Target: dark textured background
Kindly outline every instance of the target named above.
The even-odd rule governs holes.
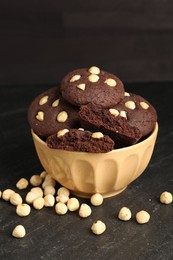
[[[0,260],[39,260],[66,259],[79,260],[83,259],[126,260],[173,260],[173,205],[162,205],[159,201],[160,193],[167,190],[173,193],[172,161],[173,157],[173,115],[172,111],[173,89],[173,2],[168,0],[153,0],[149,1],[139,0],[94,0],[82,1],[36,0],[24,1],[0,0],[0,6],[0,160],[0,191],[9,188],[14,188],[17,180],[22,177],[28,177],[41,172],[42,168],[35,152],[27,119],[27,109],[34,97],[48,88],[53,84],[57,84],[67,72],[76,68],[96,65],[115,74],[121,78],[125,84],[126,90],[141,95],[152,103],[158,111],[159,123],[159,134],[152,160],[142,176],[135,181],[122,193],[117,196],[105,200],[103,205],[98,208],[93,208],[93,214],[87,219],[80,219],[77,213],[68,213],[65,217],[56,216],[54,209],[32,210],[31,215],[25,218],[18,217],[15,212],[15,207],[0,199]],[[102,219],[107,224],[107,231],[100,237],[94,236],[89,229],[95,219]],[[116,217],[121,206],[127,206],[131,208],[133,215],[132,220],[127,223],[119,221]],[[145,209],[151,214],[151,221],[146,225],[138,225],[135,221],[134,215],[141,209]],[[16,224],[22,224],[26,227],[27,233],[26,237],[21,240],[15,239],[10,235]],[[80,199],[81,203],[90,201]],[[25,190],[21,196],[25,197]]]
[[[111,198],[105,199],[103,205],[97,208],[92,207],[93,213],[88,219],[82,219],[78,216],[78,212],[70,213],[64,216],[57,216],[53,208],[45,208],[40,211],[32,209],[31,214],[27,217],[22,218],[16,215],[14,206],[0,199],[0,259],[3,260],[62,260],[101,260],[173,260],[173,203],[169,205],[162,205],[159,201],[159,197],[162,192],[166,190],[173,193],[172,161],[173,159],[173,130],[172,110],[171,108],[173,93],[172,83],[143,83],[139,84],[127,84],[126,90],[142,95],[147,99],[156,107],[159,117],[159,134],[153,156],[149,165],[143,174],[129,186],[125,191],[118,195]],[[30,178],[34,174],[40,173],[42,168],[34,149],[29,126],[27,122],[27,110],[30,103],[37,94],[48,88],[46,85],[33,85],[17,86],[13,85],[5,88],[0,88],[0,130],[1,134],[0,143],[0,190],[11,188],[17,190],[15,187],[16,182],[22,177]],[[92,234],[90,230],[91,224],[99,218],[106,223],[107,229],[105,233],[98,237]],[[118,220],[117,217],[118,212],[123,205],[129,207],[132,211],[133,216],[130,222],[125,223]],[[151,219],[147,225],[138,225],[135,220],[135,214],[142,209],[146,210],[151,214]],[[26,237],[20,240],[13,238],[11,234],[13,229],[17,224],[21,224],[25,226],[27,233]],[[23,198],[25,198],[26,193],[31,187],[21,193]],[[80,203],[84,202],[89,204],[89,200],[80,199]]]
[[[52,1],[38,0],[22,1],[0,0],[0,84],[34,84],[38,83],[43,84],[53,84],[59,82],[64,75],[71,70],[80,67],[87,67],[95,64],[107,70],[116,74],[124,81],[167,81],[173,80],[173,72],[172,74],[173,60],[172,50],[173,42],[173,2],[168,0],[154,0],[150,1],[142,0],[110,0],[68,1],[50,0]]]

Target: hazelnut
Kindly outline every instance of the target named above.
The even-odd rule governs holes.
[[[24,203],[25,204],[21,204],[17,205],[16,210],[17,215],[22,217],[27,216],[30,214],[31,208],[29,205]]]
[[[53,207],[55,203],[55,197],[51,194],[47,194],[44,198],[44,205],[47,207]]]
[[[26,231],[24,227],[25,226],[19,225],[17,225],[14,229],[12,233],[12,237],[13,236],[17,238],[22,238],[26,235]]]
[[[92,205],[97,206],[101,205],[103,202],[103,196],[101,194],[97,193],[95,194],[93,194],[90,199]]]
[[[124,208],[121,208],[119,212],[118,217],[120,220],[126,221],[130,220],[130,219],[132,215],[130,209],[126,207],[122,207]]]
[[[70,198],[67,202],[67,207],[69,211],[76,211],[79,207],[80,206],[79,202],[77,198]]]
[[[27,179],[23,178],[22,178],[16,183],[16,187],[21,190],[26,189],[27,188],[29,183]]]
[[[136,215],[136,220],[139,224],[143,224],[147,223],[150,219],[150,214],[147,212],[143,210],[139,211]]]
[[[68,196],[69,197],[70,196],[70,192],[67,188],[63,187],[60,187],[57,192],[57,195],[63,195],[61,194]]]
[[[22,200],[23,201],[21,196],[19,196],[21,195],[17,193],[13,193],[10,197],[10,203],[16,206],[17,205],[22,204]]]
[[[33,207],[38,210],[42,209],[44,207],[45,203],[44,199],[41,197],[37,198],[33,201]]]
[[[103,231],[104,233],[106,229],[106,225],[101,221],[99,220],[95,222],[94,222],[92,226],[91,227],[92,232],[97,235],[99,235],[103,233]]]
[[[34,186],[40,186],[43,180],[41,176],[40,178],[40,175],[33,175],[30,179],[30,184]]]
[[[9,201],[11,196],[11,195],[15,193],[16,192],[10,189],[7,189],[3,191],[2,195],[2,199],[6,200],[4,201]]]
[[[172,203],[173,199],[173,197],[171,193],[166,191],[164,192],[160,195],[160,202],[164,204],[168,204]]]
[[[55,206],[55,212],[60,215],[62,215],[66,214],[68,210],[67,206],[63,203],[62,202],[58,202]]]
[[[90,206],[84,203],[82,204],[81,205],[79,211],[79,216],[83,218],[85,218],[91,215],[92,211]]]

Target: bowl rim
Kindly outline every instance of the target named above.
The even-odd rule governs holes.
[[[157,136],[159,125],[158,127],[158,123],[157,121],[153,130],[147,138],[140,142],[130,146],[122,148],[118,148],[108,152],[104,153],[91,153],[87,152],[71,151],[63,150],[59,149],[55,149],[49,148],[46,144],[46,142],[41,139],[33,130],[34,129],[31,129],[31,133],[34,138],[35,139],[40,143],[46,147],[46,148],[51,150],[65,152],[69,153],[88,154],[103,154],[101,155],[115,153],[123,151],[131,150],[131,149],[139,147],[150,141],[150,139],[152,139],[155,134]]]

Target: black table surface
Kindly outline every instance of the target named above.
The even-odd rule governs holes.
[[[173,193],[173,120],[173,83],[168,82],[158,83],[145,83],[125,84],[126,91],[135,93],[141,95],[153,104],[158,112],[159,132],[158,137],[153,155],[149,165],[145,171],[139,178],[129,185],[125,191],[118,195],[110,198],[105,199],[103,205],[99,207],[92,207],[93,211],[91,216],[86,219],[80,219],[78,212],[72,213],[68,213],[64,216],[59,216],[55,213],[54,208],[46,208],[39,210],[32,209],[31,214],[27,217],[22,218],[16,215],[14,206],[0,199],[0,259],[80,259],[149,259],[153,260],[157,259],[173,259],[173,204],[168,205],[164,205],[159,202],[159,196],[164,191],[169,191]],[[12,86],[0,87],[0,127],[1,131],[0,146],[0,190],[2,191],[7,188],[11,188],[17,191],[15,187],[16,182],[22,177],[30,178],[34,174],[39,174],[43,169],[37,157],[32,140],[29,126],[27,120],[27,110],[29,105],[35,96],[51,86],[29,85],[23,86]],[[102,220],[107,226],[106,232],[100,236],[93,235],[90,229],[92,223],[98,219]],[[142,209],[148,211],[152,217],[146,225],[138,225],[135,220],[135,214]],[[132,214],[132,219],[128,222],[118,221],[117,216],[119,209],[124,206],[130,207]],[[27,235],[22,239],[15,239],[11,234],[14,227],[19,224],[25,225]],[[83,202],[89,203],[88,199],[79,199],[81,204]],[[23,199],[27,191],[21,191]]]

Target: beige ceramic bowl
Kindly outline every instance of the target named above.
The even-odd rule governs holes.
[[[158,131],[158,126],[157,122],[155,128],[149,137],[140,143],[124,148],[119,149],[106,153],[95,153],[75,152],[53,149],[48,148],[45,142],[43,141],[32,131],[32,134],[36,150],[41,163],[45,170],[56,180],[63,186],[67,187],[74,194],[80,197],[89,197],[96,192],[101,193],[105,197],[113,196],[123,191],[127,186],[129,184],[144,172],[151,158],[156,140]]]

